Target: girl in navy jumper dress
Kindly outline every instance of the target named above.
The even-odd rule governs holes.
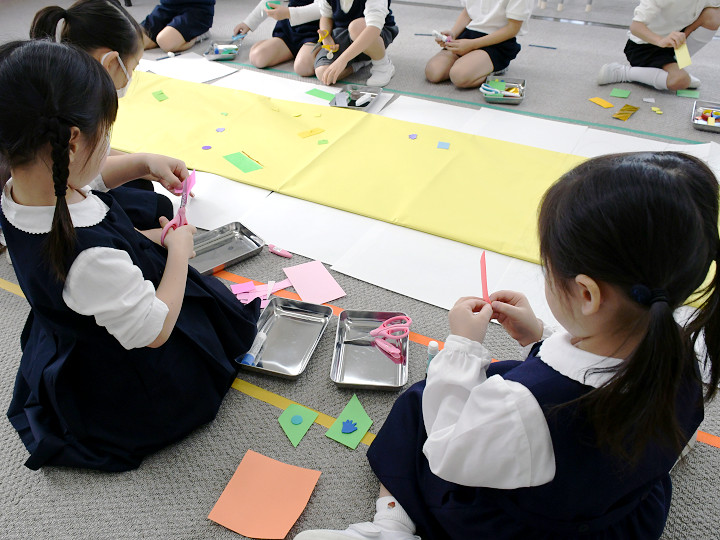
[[[13,172],[0,198],[0,222],[20,285],[32,309],[21,338],[22,355],[8,416],[31,455],[25,464],[33,470],[48,464],[119,471],[137,468],[143,457],[181,438],[200,425],[212,421],[237,372],[236,358],[248,350],[255,336],[259,307],[256,302],[243,307],[220,281],[200,275],[187,265],[193,254],[194,227],[186,225],[168,233],[164,248],[158,244],[160,229],[139,232],[110,193],[93,193],[85,187],[98,173],[107,157],[108,135],[117,111],[117,95],[108,72],[86,53],[66,45],[44,41],[14,42],[0,47],[0,103],[13,103],[13,107],[0,107],[0,151]]]
[[[718,386],[720,354],[720,278],[716,272],[693,319],[683,328],[675,322],[672,312],[701,287],[713,263],[720,261],[717,178],[701,160],[684,154],[669,152],[608,155],[587,161],[562,177],[545,195],[539,218],[540,253],[546,273],[546,296],[553,313],[564,329],[541,342],[545,332],[522,293],[496,291],[488,303],[477,297],[460,298],[449,315],[451,333],[442,352],[431,363],[426,380],[411,387],[396,403],[368,452],[369,462],[381,483],[374,522],[351,525],[346,531],[306,531],[295,539],[332,540],[369,537],[378,540],[424,539],[601,539],[660,538],[672,500],[669,471],[703,419],[703,374],[708,385],[704,398],[712,398]],[[491,355],[481,343],[493,317],[523,346],[532,346],[526,360],[491,363]],[[695,341],[702,335],[706,348],[700,359],[695,355]]]

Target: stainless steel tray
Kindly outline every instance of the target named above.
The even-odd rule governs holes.
[[[202,274],[209,275],[226,267],[253,256],[259,253],[264,245],[263,241],[239,222],[234,222],[213,230],[197,234],[194,239],[195,257],[189,260],[189,264]]]
[[[342,90],[336,94],[330,102],[330,106],[360,110],[364,110],[368,109],[382,91],[382,88],[369,86],[355,85],[345,85]],[[360,106],[355,105],[356,101],[363,95],[370,95],[371,99]]]
[[[698,130],[720,133],[720,118],[716,118],[716,125],[710,125],[698,122],[696,118],[698,116],[697,111],[698,109],[720,111],[720,103],[716,102],[702,101],[696,100],[693,105],[693,107],[690,120],[691,120],[692,127]]]
[[[344,341],[365,335],[389,318],[406,314],[398,312],[385,312],[346,310],[340,314],[337,328],[336,339],[330,375],[331,380],[339,386],[369,389],[379,389],[394,390],[406,385],[408,378],[408,352],[409,336],[401,339],[397,345],[401,348],[404,361],[400,364],[396,364],[377,347],[369,343],[361,342],[357,343]]]
[[[523,101],[525,94],[525,89],[526,83],[525,79],[513,78],[509,78],[502,76],[491,76],[493,75],[487,77],[485,82],[488,83],[491,81],[503,81],[506,85],[506,89],[509,87],[518,87],[520,93],[518,98],[503,96],[491,96],[483,94],[483,96],[487,102],[491,103],[510,104],[518,104]]]
[[[203,55],[207,60],[224,61],[229,61],[234,60],[237,55],[239,50],[239,46],[237,43],[229,42],[213,42]]]
[[[257,323],[258,329],[267,335],[266,340],[256,357],[257,366],[240,365],[245,369],[293,379],[298,377],[305,369],[314,351],[332,316],[331,307],[276,297],[273,297],[262,313]]]

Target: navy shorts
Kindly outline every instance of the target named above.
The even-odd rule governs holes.
[[[339,49],[334,55],[332,60],[327,58],[328,51],[322,48],[315,59],[315,68],[329,65],[346,49],[352,44],[348,28],[336,27],[332,31],[332,36],[335,43],[339,45]],[[381,30],[380,35],[386,49],[393,41],[398,34],[399,30],[397,26],[384,26]],[[361,53],[350,61],[369,61],[371,58],[364,53]]]
[[[147,35],[153,42],[157,42],[157,35],[167,26],[174,27],[182,36],[186,43],[207,32],[213,26],[214,6],[169,8],[165,6],[159,5],[140,23]]]
[[[490,58],[493,65],[493,71],[499,71],[507,68],[511,61],[516,58],[521,49],[515,38],[511,39],[479,49],[485,51]],[[465,29],[454,39],[475,39],[486,36],[488,34],[472,30]]]
[[[624,52],[631,66],[640,67],[648,67],[661,68],[666,65],[677,62],[673,47],[664,48],[649,44],[638,44],[629,39],[624,49]]]
[[[297,55],[301,48],[306,43],[313,43],[318,41],[318,32],[319,25],[318,21],[306,23],[295,26],[291,26],[288,19],[277,22],[272,33],[272,37],[276,37],[282,39],[291,52],[293,57]]]

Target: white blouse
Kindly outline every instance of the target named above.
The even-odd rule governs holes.
[[[720,7],[720,0],[641,0],[639,5],[634,9],[633,21],[642,22],[653,32],[663,37],[674,31],[681,31],[697,19],[705,7]],[[638,44],[647,43],[628,31],[628,38]]]
[[[385,24],[385,20],[389,12],[389,9],[387,0],[366,0],[364,11],[365,22],[367,26],[373,26],[382,30]],[[327,0],[315,0],[319,7],[321,16],[331,18],[333,17],[333,10]],[[345,13],[349,12],[353,4],[354,0],[339,0],[341,10]]]
[[[314,21],[319,20],[320,16],[320,11],[316,1],[314,3],[303,6],[289,7],[289,22],[291,26],[295,26]],[[243,21],[253,32],[267,17],[265,12],[266,6],[266,0],[261,0]]]
[[[555,458],[549,430],[542,409],[528,388],[516,381],[508,381],[497,375],[487,378],[486,371],[492,358],[483,344],[450,334],[443,349],[431,362],[422,401],[423,416],[428,438],[422,448],[432,472],[441,478],[461,485],[507,489],[542,485],[552,480],[555,474]],[[594,387],[602,386],[613,373],[593,373],[596,368],[617,367],[623,360],[599,356],[579,349],[571,344],[569,333],[562,331],[551,336],[542,343],[539,355],[543,362],[566,377]]]
[[[160,333],[169,310],[166,304],[156,297],[152,282],[145,280],[140,269],[133,264],[128,253],[122,250],[104,247],[94,247],[82,251],[70,267],[63,289],[63,300],[70,309],[82,315],[93,316],[98,325],[105,327],[126,349],[140,348],[151,344]],[[12,178],[3,189],[1,203],[3,212],[10,223],[18,229],[31,234],[45,234],[50,232],[55,206],[26,206],[18,204],[12,199]],[[74,226],[78,228],[96,225],[104,219],[109,209],[102,200],[92,194],[87,187],[81,190],[85,197],[82,201],[69,205],[70,214]]]
[[[522,26],[517,36],[521,36],[527,33],[529,20],[534,6],[534,0],[460,0],[472,21],[465,27],[468,29],[489,34],[507,25],[509,19],[522,21]]]

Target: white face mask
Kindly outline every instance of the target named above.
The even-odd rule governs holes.
[[[116,89],[118,98],[121,98],[125,96],[130,85],[132,79],[129,74],[122,60],[118,54],[117,59],[122,70],[126,78],[127,82],[122,88]],[[104,55],[103,55],[100,61],[102,65],[104,65],[104,61],[107,56],[114,51],[110,51]]]

